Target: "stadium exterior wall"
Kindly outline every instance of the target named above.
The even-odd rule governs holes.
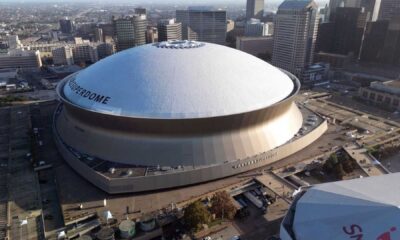
[[[194,184],[218,179],[244,172],[264,166],[280,160],[297,152],[306,147],[319,138],[328,128],[325,119],[321,124],[307,134],[272,150],[252,157],[218,165],[213,165],[186,171],[169,173],[160,175],[156,175],[127,178],[109,178],[95,171],[82,162],[70,152],[62,142],[59,135],[58,136],[55,121],[53,126],[55,142],[61,154],[71,167],[90,182],[106,192],[111,194],[148,191],[171,188]],[[239,165],[244,165],[241,167],[236,167]],[[256,162],[253,164],[249,163]]]
[[[57,129],[63,141],[75,149],[86,154],[110,161],[118,163],[142,166],[192,167],[196,168],[222,164],[228,162],[232,162],[274,149],[289,141],[301,128],[303,120],[301,113],[293,101],[293,97],[297,94],[300,85],[294,76],[293,79],[296,86],[292,93],[286,99],[264,108],[238,114],[203,118],[183,119],[152,119],[121,116],[89,110],[75,105],[63,96],[62,89],[66,81],[58,85],[58,92],[64,104],[62,111],[57,119]]]

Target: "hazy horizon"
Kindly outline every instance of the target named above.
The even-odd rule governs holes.
[[[189,1],[185,0],[171,0],[167,1],[163,0],[109,0],[0,0],[0,3],[31,3],[35,2],[40,3],[97,3],[120,3],[143,4],[147,4],[162,3],[166,4],[170,3],[175,4],[179,3],[180,4],[185,4],[189,5],[194,4],[219,4],[228,3],[232,4],[234,3],[238,4],[245,3],[247,0],[193,0]],[[265,0],[265,3],[278,4],[285,0]],[[319,4],[324,4],[330,1],[328,0],[314,0]]]

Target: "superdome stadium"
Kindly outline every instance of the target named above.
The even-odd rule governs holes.
[[[132,48],[106,58],[75,74],[66,77],[58,86],[57,91],[62,103],[58,107],[54,117],[54,136],[60,153],[73,169],[96,186],[109,193],[120,193],[145,191],[177,187],[209,181],[233,175],[264,166],[288,156],[302,149],[320,137],[327,128],[326,120],[302,106],[298,108],[293,99],[301,87],[297,78],[249,54],[220,45],[190,41],[169,41]]]

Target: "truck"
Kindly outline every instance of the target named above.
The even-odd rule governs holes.
[[[242,198],[239,198],[235,200],[237,201],[241,204],[243,208],[247,208],[248,205],[246,203]]]
[[[244,195],[250,202],[254,204],[257,208],[261,209],[263,208],[263,204],[261,200],[260,200],[252,194],[249,192],[245,192]]]

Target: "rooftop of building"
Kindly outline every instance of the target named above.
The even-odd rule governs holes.
[[[140,14],[134,13],[136,14],[125,15],[123,16],[113,17],[113,21],[126,20],[133,20],[131,19],[140,20],[146,20],[147,18],[148,17],[144,14]]]
[[[311,7],[317,8],[315,7],[317,7],[316,3],[312,0],[285,0],[280,6],[279,4],[278,10],[284,10],[301,9],[305,9]]]
[[[61,66],[49,66],[48,68],[53,72],[58,74],[63,73],[73,73],[82,70],[82,68],[77,65],[65,65]]]
[[[307,69],[313,70],[317,69],[326,68],[328,64],[327,63],[317,62],[319,63],[315,63],[311,65],[307,66],[306,70]]]
[[[211,11],[215,10],[214,7],[210,6],[189,6],[187,9],[187,10],[192,11]]]
[[[319,52],[315,54],[326,56],[328,56],[340,58],[349,58],[349,56],[347,55],[333,53],[323,52]]]
[[[3,57],[21,57],[34,56],[39,54],[39,51],[28,50],[20,49],[12,49],[10,50],[9,50],[5,53],[4,54],[0,54],[0,58]]]
[[[17,69],[0,69],[0,74],[6,74],[13,73],[17,74]]]
[[[226,12],[226,10],[221,9],[217,9],[211,6],[190,6],[186,9],[182,9],[178,10],[175,11],[181,11],[198,12]]]
[[[18,74],[18,73],[17,69],[0,69],[0,81],[5,82],[6,82],[10,79],[16,78]]]
[[[241,36],[236,39],[238,39],[242,41],[246,41],[259,40],[273,40],[273,36]]]
[[[389,81],[383,82],[383,84],[389,87],[396,88],[400,88],[400,81],[398,80],[391,80],[393,81]]]
[[[400,96],[400,81],[398,80],[391,80],[389,81],[379,81],[371,82],[370,87],[370,89],[372,89],[376,91],[388,94],[397,95],[395,96]]]

